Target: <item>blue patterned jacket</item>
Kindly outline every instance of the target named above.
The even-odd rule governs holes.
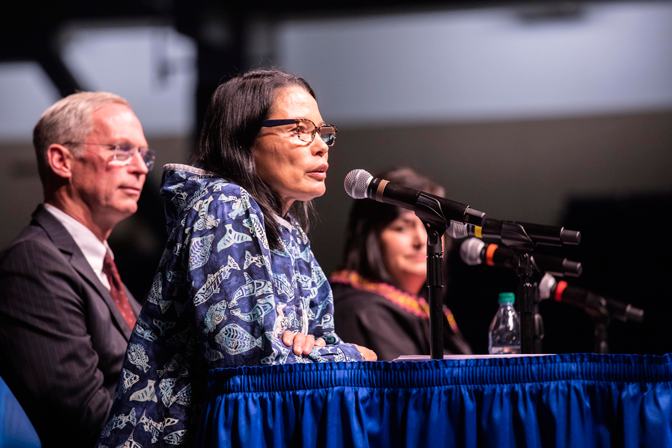
[[[151,291],[139,317],[130,340],[113,407],[98,442],[99,446],[189,445],[193,437],[205,388],[205,373],[213,368],[338,361],[361,361],[362,357],[354,346],[342,342],[334,331],[332,293],[328,281],[313,255],[308,238],[298,225],[280,218],[282,251],[269,250],[262,212],[252,197],[242,188],[207,172],[185,165],[165,165],[161,193],[165,198],[169,238],[155,277]],[[296,355],[279,339],[286,329],[325,338],[326,348],[316,348],[307,356]]]

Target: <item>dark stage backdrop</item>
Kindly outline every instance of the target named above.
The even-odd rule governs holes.
[[[666,324],[672,310],[666,273],[672,272],[665,229],[672,198],[672,111],[640,114],[485,123],[365,128],[339,127],[338,142],[331,151],[326,196],[315,200],[320,219],[311,232],[312,250],[328,275],[341,261],[344,228],[352,201],[345,193],[342,184],[346,174],[352,169],[361,168],[374,173],[393,165],[410,166],[446,187],[448,198],[469,204],[493,218],[564,226],[584,233],[580,247],[544,252],[562,255],[585,264],[582,278],[569,280],[570,285],[584,287],[613,299],[624,301],[645,309],[645,321],[641,324],[614,322],[609,325],[610,351],[628,353],[672,353],[672,325]],[[487,328],[497,308],[497,293],[515,290],[519,278],[505,269],[465,266],[454,256],[451,262],[451,282],[447,300],[460,326],[476,352],[487,353]],[[589,352],[593,350],[593,327],[591,319],[581,310],[568,305],[542,302],[540,309],[546,325],[545,352]]]

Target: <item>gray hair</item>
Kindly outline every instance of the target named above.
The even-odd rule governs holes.
[[[43,182],[49,170],[47,151],[51,144],[61,144],[71,141],[83,142],[93,130],[92,112],[110,104],[121,104],[130,108],[129,103],[123,98],[113,93],[102,92],[79,92],[63,98],[55,103],[44,112],[33,130],[33,143],[36,153],[39,173]],[[70,149],[75,157],[81,156],[83,149],[76,146]]]

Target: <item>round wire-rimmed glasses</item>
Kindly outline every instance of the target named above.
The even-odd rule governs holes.
[[[336,140],[337,129],[334,125],[326,124],[317,127],[314,122],[305,118],[297,118],[293,119],[278,119],[264,120],[262,123],[262,127],[274,127],[292,124],[296,125],[295,129],[298,134],[298,138],[302,141],[311,144],[314,140],[315,136],[318,132],[323,142],[329,146],[333,146]]]
[[[155,160],[155,152],[148,148],[132,147],[124,145],[105,144],[88,142],[80,142],[69,141],[62,145],[77,144],[91,145],[105,147],[114,151],[110,163],[118,162],[117,165],[124,165],[128,164],[138,151],[149,172],[153,169]]]

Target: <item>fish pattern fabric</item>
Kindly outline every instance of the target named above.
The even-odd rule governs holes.
[[[333,329],[333,297],[329,283],[313,255],[306,234],[294,221],[276,217],[280,225],[281,250],[270,250],[265,231],[263,214],[253,198],[242,188],[205,171],[184,165],[166,165],[161,192],[166,201],[166,217],[169,237],[149,294],[132,334],[113,406],[98,443],[99,447],[191,446],[194,437],[205,390],[205,375],[209,369],[299,363],[364,360],[355,346],[342,342]],[[323,337],[328,345],[323,348],[315,347],[309,355],[296,355],[279,339],[286,330]]]

